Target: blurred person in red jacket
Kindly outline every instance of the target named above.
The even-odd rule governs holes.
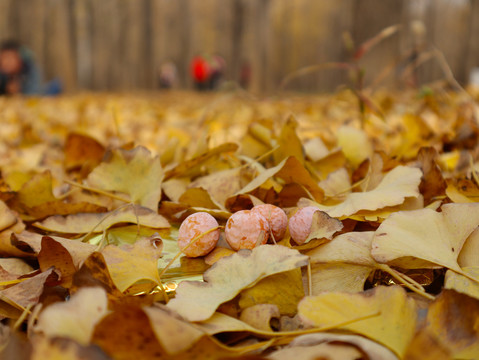
[[[209,90],[213,90],[218,88],[223,78],[226,65],[224,59],[220,56],[216,55],[212,56],[202,56],[198,55],[193,58],[190,65],[190,71],[196,89],[202,91]]]

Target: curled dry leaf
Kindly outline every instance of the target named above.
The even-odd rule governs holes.
[[[54,236],[49,237],[66,249],[71,257],[75,266],[79,268],[83,261],[95,251],[96,246],[76,240]],[[27,231],[20,232],[22,233],[12,235],[12,244],[21,250],[22,250],[35,255],[39,254],[42,248],[42,241],[44,236],[39,234]]]
[[[251,250],[240,250],[236,254],[221,259],[204,273],[204,282],[197,282],[185,281],[178,286],[175,298],[170,301],[167,306],[177,312],[186,319],[190,321],[202,321],[211,317],[219,305],[235,297],[240,291],[253,285],[262,279],[271,275],[295,269],[308,264],[308,257],[300,254],[298,251],[278,245],[262,245]]]
[[[42,240],[41,245],[41,249],[37,257],[41,271],[45,271],[50,268],[53,268],[60,273],[60,283],[67,288],[71,286],[73,276],[77,269],[73,262],[72,256],[70,254],[60,243],[49,237],[45,236]]]
[[[0,298],[1,302],[0,307],[0,315],[10,318],[16,318],[27,308],[32,307],[38,303],[46,285],[57,285],[59,276],[52,267],[46,271],[25,280],[6,289],[0,290]],[[2,306],[5,304],[10,305],[10,307]],[[19,312],[14,310],[16,309],[21,311]],[[12,311],[11,307],[15,308]]]

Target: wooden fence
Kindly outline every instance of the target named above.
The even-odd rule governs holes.
[[[391,84],[397,82],[402,60],[405,64],[415,54],[409,50],[415,47],[418,66],[416,75],[420,82],[427,82],[442,77],[443,68],[438,65],[438,56],[426,56],[434,46],[441,51],[455,76],[460,82],[466,82],[471,69],[479,64],[479,0],[0,0],[0,39],[16,37],[34,51],[46,78],[60,77],[68,91],[89,89],[93,90],[128,91],[136,89],[155,89],[158,85],[158,68],[164,61],[172,61],[178,66],[180,86],[189,88],[188,64],[193,55],[204,52],[221,54],[227,62],[226,78],[234,81],[238,80],[242,65],[249,62],[252,74],[250,88],[254,91],[275,91],[285,76],[295,70],[310,65],[334,61],[344,61],[350,58],[345,42],[349,35],[354,44],[359,44],[391,24],[403,24],[400,31],[373,48],[360,62],[366,73],[366,83],[370,82],[384,69],[389,67],[393,70],[385,82]],[[311,91],[330,91],[347,80],[344,71],[329,69],[298,77],[289,83],[288,89]]]

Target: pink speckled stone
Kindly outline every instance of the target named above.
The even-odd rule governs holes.
[[[219,228],[203,236],[193,244],[184,250],[181,250],[184,248],[199,235],[213,228],[218,227],[218,224],[215,218],[206,212],[198,212],[187,217],[182,223],[179,229],[178,241],[178,245],[181,251],[188,257],[195,257],[204,256],[214,249],[218,241],[220,234]]]
[[[312,220],[314,212],[320,210],[317,208],[312,206],[308,206],[300,209],[289,219],[289,231],[292,238],[296,243],[296,244],[300,245],[304,243],[308,237],[311,231]]]
[[[267,220],[270,227],[271,232],[274,237],[275,241],[281,240],[284,236],[288,223],[288,219],[286,213],[280,208],[276,206],[269,204],[263,204],[252,207],[251,211],[260,213]]]
[[[233,250],[245,249],[252,249],[258,245],[266,244],[269,236],[269,227],[268,222],[260,213],[247,210],[242,210],[231,215],[226,224],[225,231],[226,240]]]

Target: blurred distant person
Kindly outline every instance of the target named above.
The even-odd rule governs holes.
[[[33,52],[15,40],[7,40],[0,44],[0,95],[13,95],[17,94],[34,95],[56,95],[62,92],[62,85],[59,79],[55,79],[42,86],[41,74],[35,62]]]
[[[177,83],[177,70],[176,65],[171,61],[169,61],[162,64],[159,69],[159,76],[158,80],[159,84],[158,84],[161,89],[170,89],[176,87]]]
[[[251,78],[251,72],[252,72],[250,63],[248,62],[243,62],[240,69],[240,73],[239,82],[240,86],[244,89],[248,89],[250,84]]]
[[[226,64],[223,58],[217,55],[213,56],[196,56],[192,59],[190,67],[191,75],[196,89],[201,91],[208,90],[213,90],[218,88],[223,78],[226,66]]]
[[[8,40],[0,44],[0,95],[4,95],[25,94],[30,95],[41,93],[41,79],[39,71],[35,63],[32,52],[27,49],[14,40]]]

